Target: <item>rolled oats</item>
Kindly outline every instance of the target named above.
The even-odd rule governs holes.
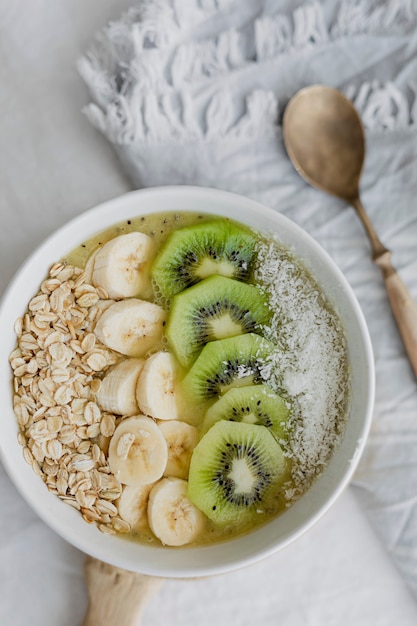
[[[73,391],[71,387],[64,385],[60,385],[54,394],[54,400],[56,404],[62,405],[66,405],[70,402],[73,397]]]
[[[26,368],[26,373],[31,374],[35,374],[40,368],[40,366],[37,358],[33,358],[27,363]]]
[[[56,463],[51,462],[50,459],[45,459],[42,464],[42,469],[44,473],[50,477],[52,476],[56,476],[59,470],[59,465]]]
[[[30,300],[27,312],[15,322],[14,328],[18,345],[8,358],[13,371],[14,409],[20,429],[18,437],[26,461],[44,482],[49,491],[60,497],[62,501],[79,511],[87,523],[96,523],[103,533],[129,532],[130,526],[118,516],[117,502],[123,488],[110,469],[107,460],[108,443],[117,425],[115,416],[100,409],[95,399],[101,384],[101,375],[112,365],[118,362],[120,357],[100,343],[93,332],[96,321],[105,309],[113,303],[105,290],[86,283],[84,271],[60,261],[52,267],[48,277],[42,282],[39,292]]]
[[[46,294],[40,294],[32,298],[32,299],[29,303],[28,307],[30,311],[35,312],[42,310],[42,311],[45,310],[48,300],[48,298]]]
[[[71,506],[79,511],[80,511],[81,507],[80,506],[76,501],[75,498],[67,497],[62,497],[62,501]]]
[[[16,368],[14,371],[14,375],[18,377],[22,377],[26,372],[27,370],[27,366],[25,361],[24,364],[21,365],[17,367]]]
[[[56,439],[55,439],[48,442],[47,447],[48,456],[57,461],[58,460],[62,457],[64,451],[63,448],[62,444]]]
[[[99,296],[96,290],[93,291],[95,292],[90,293],[86,293],[79,297],[76,302],[78,306],[88,308],[97,304],[98,300],[99,300]]]
[[[100,513],[107,514],[111,516],[116,516],[118,512],[118,510],[116,506],[111,502],[107,500],[98,499],[95,505],[97,509]]]
[[[31,450],[34,457],[38,463],[43,463],[46,454],[46,450],[43,445],[38,443],[34,443],[32,446]]]
[[[128,533],[131,531],[131,527],[129,523],[119,517],[116,517],[112,519],[112,525],[115,530],[120,533]]]
[[[59,494],[65,496],[67,492],[68,488],[68,479],[67,477],[68,475],[66,471],[62,469],[58,471],[56,482],[56,486]]]
[[[89,437],[86,426],[82,426],[78,427],[76,432],[77,436],[81,439],[88,439]],[[82,419],[84,419],[83,417]]]
[[[84,519],[87,523],[93,523],[99,521],[100,521],[100,516],[94,509],[88,508],[81,508],[81,512]]]
[[[102,492],[109,491],[117,491],[121,492],[121,485],[113,474],[108,473],[108,467],[104,467],[98,469],[98,474],[100,474],[100,480],[101,488]],[[100,497],[104,497],[103,495]]]
[[[32,453],[28,447],[25,447],[23,450],[23,456],[26,462],[31,465],[33,462],[33,457]]]
[[[57,415],[52,415],[47,418],[47,427],[50,433],[58,433],[62,427],[63,423],[63,420],[61,416]]]
[[[86,363],[91,370],[95,372],[98,372],[104,369],[108,363],[106,356],[104,353],[96,351],[91,353],[86,356]]]
[[[111,490],[103,492],[100,494],[102,499],[111,500],[109,501],[114,501],[120,498],[121,492],[121,488],[118,490]]]
[[[76,453],[73,457],[70,464],[70,469],[79,471],[86,472],[94,468],[96,463],[92,458],[92,457],[86,454],[82,454]]]
[[[100,459],[101,453],[101,451],[98,445],[97,444],[93,444],[91,451],[92,457],[95,462],[98,463]]]
[[[82,508],[89,509],[93,506],[96,500],[96,496],[94,494],[88,493],[84,491],[79,489],[75,494],[75,498],[78,503]]]
[[[60,331],[62,330],[53,330],[47,337],[44,342],[44,348],[49,348],[54,345],[55,344],[61,344],[65,342],[65,335]],[[49,349],[49,352],[53,358],[55,358],[52,352],[54,349],[53,347],[51,351],[51,349]]]
[[[127,459],[130,451],[131,447],[135,441],[135,435],[132,433],[123,433],[120,437],[117,443],[116,453],[119,458],[123,460]]]
[[[22,318],[18,318],[15,323],[14,326],[14,330],[16,335],[19,340],[21,336],[23,329],[23,320]]]
[[[102,287],[97,287],[96,289],[100,299],[102,301],[108,300],[109,296],[107,291]]]
[[[71,321],[69,320],[67,320],[67,325],[70,332],[72,339],[76,339],[77,335],[76,334],[75,329]]]
[[[32,463],[32,468],[35,473],[41,478],[43,479],[44,477],[44,475],[42,471],[38,462],[37,462],[35,458]]]
[[[98,437],[100,433],[100,424],[98,423],[94,423],[96,424],[92,424],[87,427],[87,434],[90,439],[94,439]]]
[[[86,353],[92,351],[96,344],[96,338],[94,334],[90,332],[86,334],[81,342],[81,347],[83,352]]]
[[[84,417],[87,424],[91,425],[91,424],[99,422],[101,417],[101,410],[95,402],[91,401],[85,405],[84,412]]]
[[[78,446],[77,448],[77,452],[80,454],[85,454],[89,452],[91,446],[91,442],[88,440],[82,440]]]
[[[106,524],[102,523],[98,525],[99,530],[105,534],[113,535],[116,534],[116,530]]]
[[[28,424],[29,418],[30,416],[29,411],[26,405],[22,403],[16,403],[14,409],[19,424],[22,428]]]
[[[104,414],[102,418],[100,426],[100,433],[106,437],[111,437],[113,434],[115,430],[115,417],[110,414]]]

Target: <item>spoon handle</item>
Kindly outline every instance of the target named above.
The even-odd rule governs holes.
[[[381,268],[392,310],[398,327],[412,368],[417,379],[417,304],[412,298],[406,286],[391,263],[391,251],[384,247],[377,235],[369,219],[359,198],[356,198],[352,203],[358,214],[364,226],[370,240],[372,252],[372,260]]]
[[[141,615],[146,604],[157,591],[163,579],[146,576],[118,568],[87,556],[85,567],[85,576],[89,594],[89,606],[82,626],[139,626]]]

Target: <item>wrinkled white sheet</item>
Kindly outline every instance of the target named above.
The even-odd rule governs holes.
[[[260,161],[242,160],[238,169],[232,164],[233,144],[227,140],[219,153],[214,141],[206,150],[215,150],[224,175],[217,186],[233,188],[239,179],[240,190],[284,211],[320,241],[344,271],[363,306],[373,338],[377,367],[377,400],[373,432],[353,489],[347,490],[330,512],[303,538],[279,554],[238,572],[199,581],[168,581],[147,608],[143,621],[144,626],[231,624],[246,626],[254,623],[316,626],[357,625],[410,626],[417,622],[417,607],[388,553],[403,554],[405,564],[413,550],[412,514],[415,458],[409,451],[415,440],[416,388],[390,315],[378,270],[371,265],[363,232],[350,210],[300,183],[285,158],[280,142],[273,137],[244,150]],[[0,216],[0,287],[1,291],[28,253],[53,230],[83,210],[132,188],[110,147],[79,112],[89,99],[75,68],[76,59],[86,49],[96,30],[129,6],[126,0],[55,1],[33,0],[29,3],[0,1]],[[34,515],[0,467],[0,624],[7,626],[67,626],[80,624],[87,603],[82,571],[83,555],[59,538]],[[407,124],[391,133],[369,133],[368,157],[363,179],[363,199],[385,242],[395,251],[394,261],[417,298],[416,259],[417,224],[415,207],[416,183],[415,125]],[[388,58],[380,72],[390,78],[395,66],[387,53],[387,44],[412,56],[412,42],[389,37],[374,41],[374,54]],[[165,180],[166,169],[144,170],[144,183],[191,182],[216,186],[215,174],[182,181],[185,171],[180,169]],[[287,96],[308,79],[282,70],[276,80],[285,86]],[[363,512],[367,512],[384,541],[380,542]],[[324,70],[308,77],[316,81],[325,79]],[[361,509],[356,496],[364,497]],[[206,163],[214,163],[205,152]],[[285,9],[290,3],[278,3]]]

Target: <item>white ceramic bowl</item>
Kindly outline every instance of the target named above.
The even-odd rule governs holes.
[[[2,400],[0,427],[0,453],[5,468],[23,496],[43,520],[66,540],[90,555],[123,568],[146,574],[171,577],[193,577],[225,572],[254,562],[282,548],[293,541],[313,525],[333,503],[350,480],[362,452],[370,425],[374,393],[374,374],[372,348],[363,315],[348,283],[331,259],[313,239],[288,219],[256,202],[237,195],[210,189],[187,187],[164,187],[133,192],[105,203],[77,217],[48,238],[29,258],[15,276],[3,297],[0,308],[0,325],[2,336],[0,347],[0,396]],[[22,450],[17,441],[17,425],[12,406],[11,379],[8,357],[15,345],[14,322],[23,312],[53,263],[90,236],[117,222],[139,215],[171,210],[176,211],[195,211],[228,216],[260,230],[277,232],[282,242],[291,246],[299,257],[304,258],[324,290],[336,307],[345,328],[352,376],[353,393],[349,420],[343,442],[334,454],[323,475],[301,499],[281,516],[248,534],[221,544],[196,548],[172,549],[138,544],[119,537],[104,535],[93,525],[87,525],[77,512],[47,491],[43,483],[23,459]]]

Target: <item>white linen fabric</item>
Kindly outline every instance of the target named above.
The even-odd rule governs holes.
[[[389,551],[417,596],[417,386],[392,319],[379,270],[370,263],[368,246],[357,219],[342,203],[306,186],[296,175],[285,153],[279,121],[284,104],[301,87],[319,82],[342,89],[354,102],[366,126],[367,156],[362,181],[363,201],[385,244],[394,250],[394,260],[411,291],[417,297],[416,263],[417,211],[414,200],[417,189],[417,119],[417,37],[417,2],[396,0],[381,3],[373,0],[310,2],[297,7],[278,1],[193,0],[187,3],[146,1],[126,13],[121,20],[109,25],[78,65],[95,101],[85,109],[90,121],[110,139],[135,186],[189,183],[219,187],[254,197],[297,221],[327,249],[350,281],[364,310],[373,339],[377,369],[377,398],[374,424],[368,446],[354,483],[357,495]],[[401,235],[406,229],[410,245],[402,245]]]
[[[209,117],[223,129],[211,138],[206,135],[191,141],[167,135],[165,147],[177,145],[177,153],[187,155],[187,143],[207,165],[178,164],[168,177],[170,158],[163,158],[162,142],[141,141],[141,177],[135,177],[135,185],[190,182],[235,189],[259,198],[297,221],[322,243],[347,275],[365,311],[372,334],[377,362],[377,403],[372,436],[355,483],[356,495],[364,494],[364,507],[360,507],[350,487],[314,529],[283,551],[244,570],[203,580],[167,581],[144,613],[143,626],[248,625],[255,623],[300,626],[392,625],[415,626],[417,610],[412,596],[362,513],[367,509],[388,551],[402,556],[412,572],[416,562],[406,557],[415,548],[412,524],[415,471],[415,385],[389,311],[379,273],[369,261],[367,243],[351,209],[305,186],[292,171],[282,147],[279,124],[265,113],[265,132],[247,129],[240,140],[226,135],[222,109],[217,115],[213,103]],[[90,126],[80,111],[89,99],[75,68],[75,60],[87,49],[95,31],[127,10],[132,0],[32,0],[28,2],[0,0],[0,217],[0,292],[29,252],[55,229],[87,208],[133,188],[106,141]],[[387,3],[370,21],[376,33],[351,35],[322,44],[311,40],[304,50],[293,43],[284,50],[274,86],[264,85],[261,71],[255,87],[269,90],[284,103],[302,85],[322,80],[343,88],[354,83],[354,94],[361,94],[368,119],[368,154],[363,181],[363,199],[385,242],[394,249],[397,268],[417,297],[415,271],[416,224],[412,198],[415,194],[415,132],[411,83],[415,43],[415,23],[412,3]],[[49,529],[27,506],[0,465],[0,625],[5,626],[70,626],[81,623],[87,602],[82,569],[84,556]],[[194,30],[194,39],[203,45],[203,39],[232,26],[244,37],[248,66],[254,58],[252,20],[278,8],[294,28],[294,2],[237,3],[226,10],[210,0],[201,1],[200,8],[215,9],[209,22],[205,12],[201,34]],[[194,86],[189,113],[203,127],[204,99],[240,83],[242,96],[231,90],[236,115],[244,113],[243,96],[253,93],[253,72],[244,83],[245,68],[229,73],[235,56],[227,53],[227,63],[211,61],[212,44],[207,44],[205,78],[188,81]],[[320,5],[328,34],[335,23],[338,3]],[[167,0],[142,16],[160,22],[158,10],[172,6]],[[346,22],[363,26],[359,3],[348,3],[357,10]],[[360,67],[356,49],[364,45],[368,51],[366,62]],[[298,74],[287,62],[296,56],[305,69]],[[392,80],[392,85],[369,84],[360,91],[360,85],[373,80]],[[342,80],[343,66],[350,65],[352,82]],[[144,49],[152,50],[152,23],[147,20],[149,37]],[[192,9],[196,3],[183,0],[176,5]],[[328,46],[335,52],[322,58]],[[255,95],[248,105],[257,107]],[[120,155],[128,152],[120,145]]]

